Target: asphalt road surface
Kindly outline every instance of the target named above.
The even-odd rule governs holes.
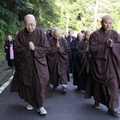
[[[4,60],[4,63],[3,61],[1,65],[0,63],[0,86],[4,84],[10,77],[13,73],[14,69],[12,69],[8,66],[6,62]]]
[[[68,84],[67,93],[66,95],[62,95],[61,92],[61,86],[58,87],[57,91],[53,91],[53,97],[45,100],[45,104],[44,106],[46,109],[48,113],[46,116],[41,116],[38,112],[37,114],[37,109],[33,108],[35,109],[31,111],[27,111],[26,108],[27,103],[25,102],[23,101],[25,100],[20,99],[17,93],[10,93],[10,84],[0,95],[0,120],[120,120],[120,117],[114,117],[110,115],[107,113],[107,109],[105,106],[101,105],[100,104],[101,109],[99,110],[94,110],[93,107],[93,102],[94,104],[93,98],[91,99],[84,99],[84,92],[80,91],[77,91],[75,86],[72,85],[72,77],[70,81]],[[12,75],[13,70],[6,69],[2,69],[4,70],[4,77],[2,77],[6,79],[8,78],[11,73]],[[0,74],[0,78],[1,76],[1,75],[2,71]],[[120,95],[120,91],[119,90],[119,95]],[[118,108],[119,109],[120,111],[120,108]],[[119,97],[120,100],[120,96]]]

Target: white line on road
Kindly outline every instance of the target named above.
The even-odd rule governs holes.
[[[13,74],[9,79],[9,80],[4,83],[0,88],[0,95],[2,93],[5,88],[9,85],[13,78]]]

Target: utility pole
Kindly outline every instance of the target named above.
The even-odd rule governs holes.
[[[65,17],[66,17],[66,33],[68,33],[68,29],[69,19],[70,16],[68,12]]]
[[[96,30],[97,23],[97,19],[98,9],[98,0],[96,0],[96,5],[94,9],[94,30]]]

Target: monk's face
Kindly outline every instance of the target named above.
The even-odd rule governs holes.
[[[70,31],[69,35],[71,38],[74,34],[74,32],[72,31]]]
[[[102,26],[105,30],[105,31],[109,31],[112,27],[112,20],[106,20],[101,22]]]
[[[91,32],[86,32],[85,35],[86,40],[88,41],[90,38]]]
[[[55,34],[54,35],[55,39],[58,40],[60,39],[61,35],[62,34],[57,33]]]
[[[12,40],[12,36],[10,35],[7,36],[7,37],[10,42]]]
[[[25,25],[28,32],[31,33],[35,30],[36,26],[36,21],[32,18],[27,18],[25,21]]]
[[[78,37],[78,40],[82,40],[83,36],[84,35],[78,35],[77,39]]]

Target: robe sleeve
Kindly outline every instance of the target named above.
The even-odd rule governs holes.
[[[22,59],[26,58],[31,55],[31,51],[29,50],[28,46],[24,44],[21,37],[21,33],[19,32],[14,42],[14,50],[16,53],[19,59]]]
[[[91,36],[89,42],[89,51],[92,57],[98,58],[102,58],[105,57],[105,53],[107,45],[108,44],[100,44],[98,38],[98,34],[94,32]]]
[[[45,33],[42,31],[41,38],[41,46],[35,46],[34,52],[34,56],[35,58],[39,58],[43,57],[47,54],[49,47],[48,41]]]
[[[83,58],[85,58],[86,52],[85,48],[86,49],[87,48],[82,47],[84,46],[83,41],[79,41],[77,45],[76,44],[77,52],[79,55],[80,56]]]
[[[115,37],[115,42],[113,42],[112,51],[112,52],[120,61],[120,35],[116,34]]]
[[[117,35],[115,39],[116,39],[115,44],[114,42],[112,47],[113,61],[114,65],[117,75],[118,80],[117,78],[118,82],[119,86],[120,84],[120,35]]]
[[[58,49],[58,51],[61,55],[65,55],[68,54],[68,53],[70,49],[68,42],[64,39],[63,38],[64,44],[64,46],[60,46]]]
[[[58,48],[54,45],[53,41],[53,38],[50,38],[48,41],[50,47],[48,52],[49,54],[53,54],[56,53],[57,49]]]

